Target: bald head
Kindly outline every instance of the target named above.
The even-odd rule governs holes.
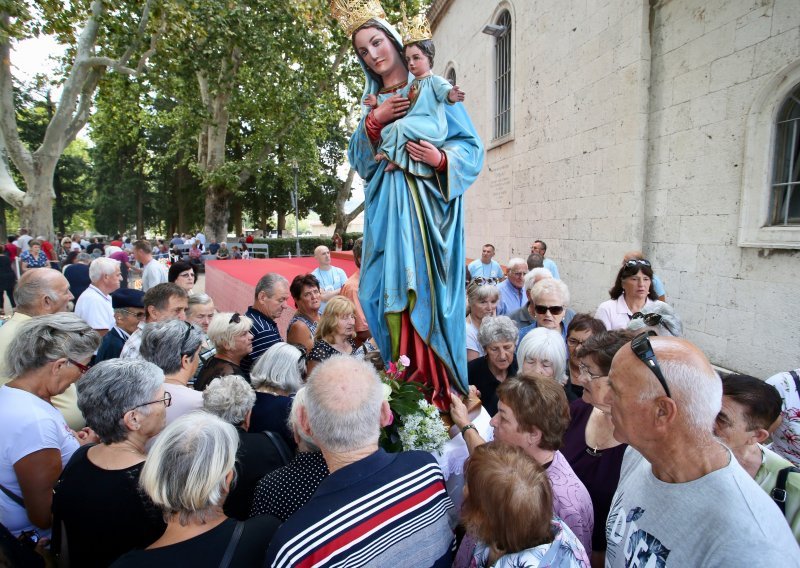
[[[308,380],[306,391],[306,416],[311,435],[317,445],[325,451],[332,452],[350,452],[373,445],[377,446],[381,424],[381,412],[384,404],[380,379],[372,366],[362,361],[350,357],[338,356],[329,359],[315,368]]]
[[[14,297],[18,310],[26,315],[33,316],[45,315],[65,311],[69,302],[73,297],[70,291],[68,282],[60,271],[50,268],[38,268],[29,270],[20,277],[14,289]]]
[[[315,258],[322,267],[330,266],[331,262],[331,258],[329,248],[323,245],[321,245],[315,248],[314,254]]]
[[[697,438],[712,435],[716,416],[721,409],[722,389],[721,380],[702,351],[693,344],[682,338],[653,336],[649,338],[658,363],[670,391],[669,398],[652,370],[633,351],[630,343],[622,347],[614,357],[609,375],[612,391],[609,397],[615,428],[620,425],[621,435],[629,439],[637,437],[631,430],[637,420],[632,420],[637,412],[645,412],[638,421],[645,435],[649,423],[648,416],[659,416],[659,404],[674,407],[674,419],[669,422],[669,430],[690,432]],[[654,412],[648,414],[648,408]]]

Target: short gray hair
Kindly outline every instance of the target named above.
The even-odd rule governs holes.
[[[17,378],[29,372],[43,367],[47,364],[62,358],[83,359],[90,357],[100,345],[100,336],[78,316],[68,311],[53,314],[37,316],[22,324],[8,348],[6,355],[6,364],[10,378]]]
[[[201,305],[208,305],[213,303],[212,298],[208,295],[204,293],[197,293],[188,296],[188,302],[187,315],[191,312],[194,307]]]
[[[302,439],[310,452],[319,452],[320,450],[313,440],[301,427],[299,419],[299,408],[306,408],[306,390],[304,386],[295,393],[287,422],[289,429]]]
[[[231,318],[234,316],[234,312],[219,312],[214,315],[209,324],[207,334],[209,339],[216,345],[218,349],[227,350],[233,349],[235,345],[236,337],[245,333],[249,332],[252,327],[252,320],[246,316],[240,315],[238,322],[231,322]]]
[[[109,275],[113,275],[114,273],[120,265],[119,261],[114,259],[103,257],[98,257],[93,260],[89,266],[89,278],[93,283],[99,281],[104,276]]]
[[[509,271],[515,266],[520,265],[524,266],[526,271],[527,271],[527,261],[523,259],[518,257],[513,257],[515,258],[512,258],[508,261],[507,266]]]
[[[277,283],[285,283],[288,288],[289,283],[287,279],[278,273],[268,273],[261,277],[261,278],[258,282],[255,289],[255,299],[257,300],[261,292],[265,292],[268,297],[272,298],[274,294],[274,289]]]
[[[517,357],[521,370],[526,359],[546,359],[552,363],[554,371],[554,379],[562,384],[566,383],[567,354],[566,343],[559,332],[538,326],[526,334],[521,341],[517,351]]]
[[[534,286],[537,280],[546,279],[552,279],[553,275],[549,269],[541,267],[533,269],[526,274],[524,281],[524,288],[527,292],[531,290]]]
[[[183,415],[167,426],[156,439],[149,452],[140,476],[140,486],[153,502],[163,510],[165,519],[177,514],[181,526],[193,521],[202,523],[222,507],[228,492],[226,488],[226,476],[234,470],[239,442],[239,436],[234,426],[207,412],[197,411]]]
[[[314,441],[322,448],[334,452],[346,452],[356,450],[378,442],[380,431],[380,416],[383,399],[383,391],[380,380],[373,366],[363,361],[347,356],[334,356],[314,368],[307,383],[306,390],[306,412]],[[360,378],[366,385],[357,384]]]
[[[254,388],[270,387],[290,393],[296,393],[303,385],[303,376],[305,368],[305,361],[300,350],[292,344],[280,342],[271,346],[257,361],[250,374],[251,382]]]
[[[157,393],[164,383],[164,373],[154,364],[139,359],[121,359],[117,358],[103,361],[92,367],[77,384],[78,394],[78,407],[83,414],[89,427],[96,432],[102,443],[107,444],[124,441],[129,434],[124,422],[124,414],[140,405],[138,410],[144,414],[148,414],[153,410],[153,405],[141,406],[153,401]]]
[[[485,317],[482,321],[480,329],[478,333],[478,340],[481,346],[485,348],[492,343],[499,342],[511,342],[516,344],[518,338],[519,330],[512,320],[506,316],[499,316],[495,317]]]
[[[679,337],[683,337],[683,328],[681,320],[673,308],[667,303],[660,301],[655,301],[650,304],[645,305],[641,310],[641,314],[648,314],[653,313],[661,316],[661,321],[658,325],[671,336]],[[634,331],[648,327],[643,318],[637,318],[631,320],[628,325],[627,329]],[[666,335],[662,333],[658,335]]]
[[[568,287],[564,282],[552,278],[539,281],[534,285],[530,292],[530,296],[534,303],[535,304],[538,298],[545,294],[554,293],[558,295],[561,299],[561,304],[565,307],[569,305],[570,301],[570,295]]]
[[[60,298],[53,288],[53,282],[60,275],[63,279],[63,275],[60,271],[47,267],[34,270],[30,270],[22,274],[14,287],[13,296],[18,308],[29,309],[37,307],[41,301],[42,296],[46,296],[55,302]]]
[[[203,392],[203,406],[204,410],[218,416],[229,423],[238,426],[244,423],[247,413],[251,411],[256,401],[256,395],[253,389],[243,377],[235,375],[228,375],[214,379]]]
[[[148,323],[144,326],[140,350],[142,358],[160,367],[167,376],[177,373],[181,368],[182,355],[195,355],[204,338],[201,330],[189,322],[178,320],[168,320],[168,321]]]

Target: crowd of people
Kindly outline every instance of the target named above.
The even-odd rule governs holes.
[[[252,306],[243,314],[217,311],[213,297],[195,290],[196,272],[190,263],[174,262],[166,275],[146,276],[153,256],[150,242],[133,242],[129,269],[141,270],[149,289],[122,288],[122,262],[108,255],[90,256],[87,285],[77,298],[65,272],[46,266],[25,270],[13,287],[14,313],[0,328],[0,521],[16,547],[4,546],[4,555],[38,551],[71,566],[163,566],[188,563],[199,566],[391,565],[406,566],[585,566],[766,564],[800,566],[800,474],[790,466],[800,464],[800,378],[795,370],[763,381],[746,375],[717,373],[699,349],[684,339],[680,318],[656,287],[652,264],[637,251],[625,255],[608,295],[593,314],[572,311],[568,286],[543,264],[546,245],[538,240],[527,260],[515,258],[495,268],[489,243],[468,270],[466,329],[470,395],[482,401],[477,411],[456,395],[449,408],[455,442],[466,446],[464,497],[451,495],[435,456],[418,450],[389,454],[377,446],[381,429],[393,420],[376,368],[382,366],[358,299],[359,271],[350,277],[333,265],[327,246],[316,249],[317,269],[288,281],[276,273],[264,274],[256,286]],[[291,297],[296,309],[285,332],[278,325]],[[490,415],[488,435],[475,427],[476,411]],[[354,242],[354,261],[361,264],[361,240]]]

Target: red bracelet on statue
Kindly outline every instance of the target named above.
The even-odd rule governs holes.
[[[440,150],[441,157],[440,161],[436,167],[435,170],[438,172],[443,172],[446,170],[447,164],[447,157],[444,151]]]

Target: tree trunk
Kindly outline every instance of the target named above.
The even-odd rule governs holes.
[[[214,239],[218,242],[224,242],[227,238],[229,218],[230,214],[229,207],[229,202],[230,194],[227,188],[223,185],[213,184],[206,189],[205,214],[205,227],[204,229],[207,239]],[[239,220],[239,231],[241,228],[241,220]]]
[[[277,230],[279,238],[283,236],[283,232],[285,231],[286,227],[285,228],[286,222],[286,213],[282,211],[277,211]]]
[[[183,233],[186,232],[186,194],[184,190],[186,183],[189,178],[188,168],[185,166],[181,166],[176,169],[175,176],[175,190],[177,210],[177,230],[173,232]]]
[[[44,236],[50,240],[54,238],[53,217],[53,203],[52,170],[48,174],[39,173],[32,179],[27,180],[28,186],[21,208],[19,206],[20,226],[28,228],[30,236]]]
[[[7,236],[8,236],[6,216],[6,211],[7,207],[5,201],[2,199],[0,199],[0,244],[6,245]]]
[[[350,167],[346,180],[342,182],[335,199],[336,212],[335,221],[335,227],[334,232],[343,237],[350,222],[358,216],[364,210],[364,202],[360,203],[351,213],[346,213],[344,209],[346,201],[350,198],[353,183],[356,171]]]
[[[136,223],[137,239],[144,239],[144,221],[143,217],[144,195],[144,190],[143,183],[141,183],[137,186],[136,195],[136,206],[137,210]]]

